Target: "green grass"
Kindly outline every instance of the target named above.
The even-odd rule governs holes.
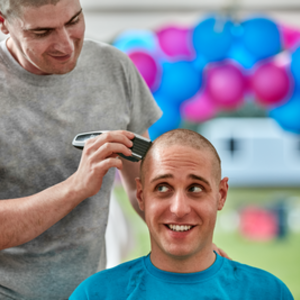
[[[261,268],[275,275],[283,281],[289,288],[293,295],[295,300],[300,300],[300,234],[293,233],[289,233],[286,238],[281,240],[277,239],[266,242],[256,242],[250,241],[241,236],[237,230],[228,232],[224,231],[218,222],[215,232],[214,241],[219,246],[228,253],[231,258],[242,263]],[[300,203],[300,189],[269,189],[265,188],[257,189],[232,189],[230,190],[226,204],[223,210],[220,214],[224,214],[231,210],[237,210],[246,205],[252,204],[263,206],[269,206],[273,203],[283,199],[287,201],[292,197]],[[149,253],[150,249],[149,236],[147,228],[143,221],[135,212],[127,200],[122,187],[116,187],[115,190],[119,202],[132,226],[135,235],[136,243],[136,247],[125,260],[129,260]]]

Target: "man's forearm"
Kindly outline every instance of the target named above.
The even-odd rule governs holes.
[[[132,146],[131,140],[134,136],[133,134],[125,131],[117,131],[107,133],[86,142],[78,169],[74,174],[64,181],[41,192],[31,196],[22,198],[5,200],[0,200],[0,249],[4,249],[25,243],[35,238],[59,221],[85,199],[98,193],[102,185],[102,180],[111,167],[122,168],[122,162],[116,158],[118,152],[126,156],[130,156],[132,151],[128,148]]]
[[[0,200],[0,250],[23,244],[37,237],[60,220],[76,207],[80,202],[84,200],[79,198],[71,187],[70,182],[71,178],[66,181],[58,184],[32,196],[22,198],[5,200]]]

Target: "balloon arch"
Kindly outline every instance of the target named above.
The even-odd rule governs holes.
[[[154,31],[146,30],[132,30],[123,32],[114,40],[113,45],[128,55],[134,63],[152,92],[156,101],[163,111],[163,117],[150,128],[150,134],[153,139],[168,130],[177,128],[182,120],[198,123],[208,120],[223,111],[235,110],[241,107],[249,100],[266,109],[268,115],[276,120],[283,129],[298,134],[300,133],[300,31],[276,23],[272,20],[265,17],[257,17],[244,20],[238,24],[223,16],[210,16],[203,19],[192,28],[185,28],[177,26],[165,26]]]

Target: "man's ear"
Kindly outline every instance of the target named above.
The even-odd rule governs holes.
[[[6,24],[7,24],[7,19],[5,18],[1,12],[0,13],[0,31],[1,29],[2,33],[7,34],[9,34],[9,31]]]
[[[135,179],[136,181],[136,196],[140,210],[143,211],[144,211],[145,206],[144,201],[143,189],[141,180],[139,179],[141,178],[137,178]]]
[[[218,206],[218,210],[222,210],[222,207],[223,209],[227,197],[228,189],[228,178],[226,177],[220,181],[219,188],[219,193]]]

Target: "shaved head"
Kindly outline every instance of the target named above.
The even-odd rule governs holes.
[[[152,156],[157,149],[166,148],[175,145],[179,145],[193,148],[200,151],[206,151],[212,160],[213,170],[217,180],[220,181],[221,179],[221,161],[219,156],[216,150],[212,144],[204,137],[198,133],[194,131],[186,129],[176,129],[167,132],[157,138],[153,143],[143,159],[140,166],[140,172],[141,182],[144,183],[145,174],[147,171],[149,161]]]
[[[0,10],[3,16],[7,18],[18,17],[21,13],[22,7],[29,7],[27,6],[35,7],[37,8],[48,4],[55,5],[61,0],[0,0]]]

